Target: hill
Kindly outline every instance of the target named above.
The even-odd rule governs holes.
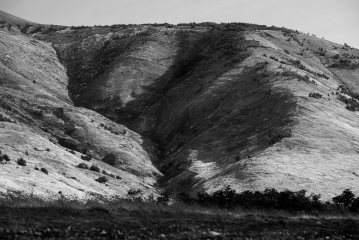
[[[320,194],[327,199],[359,184],[358,147],[359,50],[289,29],[242,23],[232,24],[201,23],[195,26],[151,25],[122,25],[87,27],[48,26],[35,32],[24,31],[20,34],[5,27],[0,31],[1,43],[1,113],[8,122],[2,122],[1,150],[13,159],[21,157],[28,159],[29,167],[16,167],[15,163],[0,167],[7,179],[3,189],[33,189],[44,192],[61,190],[83,196],[90,192],[101,194],[124,194],[127,189],[145,189],[148,194],[163,191],[169,193],[206,191],[211,192],[229,185],[238,191],[271,188],[297,190],[303,189]],[[84,154],[93,157],[92,162],[122,179],[111,178],[107,186],[93,180],[99,176],[108,175],[78,168]],[[42,173],[35,171],[34,167],[42,164],[51,170],[44,184],[38,180]],[[111,166],[100,160],[110,153],[114,153],[115,163]],[[358,189],[352,191],[358,195]],[[70,149],[76,154],[69,154]]]

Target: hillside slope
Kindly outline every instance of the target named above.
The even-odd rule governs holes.
[[[359,50],[295,31],[279,28],[239,23],[235,26],[226,24],[197,27],[150,26],[146,25],[126,26],[121,25],[100,27],[56,28],[36,32],[33,38],[13,33],[6,30],[2,30],[2,44],[15,44],[3,49],[1,76],[4,96],[15,97],[33,104],[25,104],[18,100],[16,114],[3,107],[3,112],[16,120],[16,124],[31,130],[39,136],[48,138],[64,147],[70,147],[99,159],[112,152],[116,154],[119,164],[113,168],[101,162],[95,162],[136,180],[131,187],[138,187],[152,191],[154,186],[165,188],[168,193],[207,191],[211,192],[228,185],[237,190],[262,190],[269,188],[297,190],[305,189],[328,198],[359,184],[358,146]],[[25,60],[34,47],[47,50],[38,59]],[[121,187],[110,188],[121,193],[130,188],[125,181]],[[15,133],[19,128],[12,123],[2,127]],[[17,50],[9,54],[6,49],[20,49],[26,51],[26,56]],[[14,62],[4,61],[14,55],[19,59]],[[359,190],[352,189],[357,194]]]
[[[0,131],[1,152],[8,155],[11,161],[0,167],[2,182],[0,190],[9,190],[32,191],[36,194],[56,194],[61,191],[65,194],[83,197],[88,194],[119,195],[125,194],[130,189],[142,189],[146,192],[154,193],[153,185],[161,174],[154,166],[153,162],[156,151],[151,141],[147,140],[123,126],[115,123],[90,110],[74,107],[72,101],[68,96],[67,89],[68,81],[66,70],[59,61],[53,48],[48,44],[26,36],[6,30],[0,30],[0,50],[1,54],[0,67],[1,98],[0,105],[1,124]],[[98,165],[101,171],[99,173],[77,167],[81,162],[89,166]],[[112,167],[99,160],[109,153],[114,154]],[[105,176],[110,180],[105,184],[100,184],[94,180],[101,176]],[[27,164],[24,168],[16,164],[16,160],[22,157],[26,160]],[[49,173],[45,174],[34,169],[46,168]]]

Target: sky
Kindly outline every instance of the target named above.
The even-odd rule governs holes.
[[[206,22],[242,22],[260,24],[270,26],[285,27],[307,33],[311,33],[340,44],[346,43],[351,46],[359,49],[359,0],[0,0],[0,10],[4,11],[27,20],[39,23],[71,26],[86,25],[104,25],[138,23],[169,23]]]

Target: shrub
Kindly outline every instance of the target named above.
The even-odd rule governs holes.
[[[127,193],[128,198],[132,200],[136,200],[141,201],[143,200],[143,191],[140,189],[134,190],[136,189],[130,189]]]
[[[275,57],[273,56],[269,56],[269,58],[275,60],[276,61],[280,61]]]
[[[88,165],[84,163],[80,163],[78,166],[78,168],[87,169],[89,169]]]
[[[119,176],[116,176],[116,179],[123,179]]]
[[[168,195],[162,195],[158,197],[156,201],[158,203],[166,205],[169,203],[170,199]]]
[[[318,99],[322,98],[322,95],[318,93],[315,93],[311,92],[310,94],[309,92],[309,97],[315,98]]]
[[[7,161],[10,161],[10,157],[6,154],[5,154],[1,156],[3,157],[2,158]]]
[[[108,153],[110,154],[106,154],[102,159],[102,161],[112,166],[114,166],[116,164],[117,160],[117,158],[115,154],[113,153]]]
[[[286,49],[284,49],[284,52],[287,54],[289,54],[289,51]]]
[[[104,176],[102,176],[98,178],[94,181],[96,181],[100,183],[105,183],[109,180]]]
[[[42,168],[40,169],[41,171],[42,172],[46,174],[48,174],[48,170],[45,168]]]
[[[89,170],[97,172],[100,172],[100,168],[96,165],[91,165],[91,168],[90,166]]]
[[[25,161],[22,157],[17,160],[17,164],[21,166],[26,166],[26,159]]]
[[[81,155],[81,159],[88,161],[89,161],[93,158],[91,156],[85,155]]]
[[[0,152],[0,161],[5,160],[6,161],[10,161],[10,159],[8,155],[7,154],[1,155],[1,150]]]
[[[333,198],[333,201],[336,205],[341,206],[346,208],[350,207],[353,202],[355,198],[355,196],[351,191],[350,189],[345,189],[342,194]]]

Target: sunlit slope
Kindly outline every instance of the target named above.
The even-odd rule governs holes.
[[[113,122],[93,111],[74,107],[67,93],[68,80],[65,67],[59,62],[55,51],[50,44],[4,29],[0,31],[0,93],[1,133],[0,150],[9,156],[11,160],[9,164],[1,165],[0,169],[3,181],[0,187],[2,191],[11,190],[32,191],[37,194],[55,194],[59,191],[76,196],[83,197],[88,194],[117,195],[125,195],[128,189],[142,189],[146,192],[154,193],[154,185],[161,174],[154,166],[156,151],[151,141],[147,140],[123,126]],[[100,166],[100,173],[76,167],[81,163]],[[112,167],[100,160],[109,153],[113,153],[115,157]],[[22,157],[28,164],[24,167],[17,165],[16,160]],[[109,178],[107,183],[100,183],[94,180],[102,176]],[[49,174],[41,173],[40,168],[48,169]],[[89,161],[83,160],[84,156],[93,158]]]

